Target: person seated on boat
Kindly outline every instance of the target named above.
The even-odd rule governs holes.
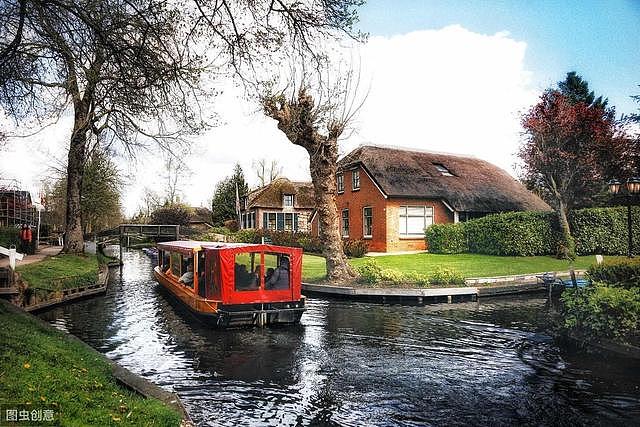
[[[275,270],[269,280],[265,286],[268,289],[289,289],[289,259],[283,256],[280,260],[279,266]]]
[[[270,279],[272,276],[274,272],[274,268],[270,268],[272,267],[268,268],[267,268],[265,276],[265,283],[267,283]]]
[[[194,276],[193,269],[193,265],[188,263],[187,267],[187,271],[179,278],[179,282],[181,282],[185,284],[185,285],[192,286],[193,284]]]
[[[234,268],[235,272],[235,285],[236,289],[241,290],[245,290],[250,289],[251,278],[252,274],[248,270],[246,265],[236,263]]]
[[[260,285],[260,280],[261,266],[257,265],[254,270],[254,273],[251,274],[251,279],[250,286],[249,284],[250,289],[258,289]]]

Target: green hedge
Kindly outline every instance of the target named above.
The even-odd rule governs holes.
[[[437,253],[458,253],[467,252],[493,255],[514,256],[556,255],[560,239],[559,225],[556,213],[551,212],[508,212],[510,213],[495,214],[457,224],[434,224],[425,231],[425,239],[430,252]],[[569,218],[571,230],[576,244],[576,250],[579,255],[601,254],[610,255],[623,255],[627,253],[627,210],[623,206],[613,208],[590,208],[573,211]],[[632,211],[634,242],[634,253],[640,253],[640,207],[634,207]]]
[[[510,212],[501,214],[496,214],[463,223],[464,230],[469,252],[494,255],[521,256],[546,255],[555,253],[558,239],[555,217],[552,213],[540,212]]]
[[[20,250],[20,229],[15,227],[0,227],[0,246],[7,248],[12,245],[13,245]]]
[[[593,254],[616,255],[623,255],[628,253],[628,234],[627,207],[615,207],[613,208],[590,208],[573,211],[569,217],[572,234],[575,240],[577,253],[581,255]],[[632,215],[634,246],[634,253],[640,253],[640,207],[632,207]]]
[[[590,267],[587,273],[590,279],[597,282],[603,282],[609,284],[628,288],[635,287],[640,288],[640,259],[635,258],[633,259],[615,262],[610,262],[599,264],[595,264]]]
[[[458,223],[456,224],[434,224],[427,228],[425,232],[429,251],[434,253],[447,254],[452,254],[466,252],[468,251],[467,241],[465,236],[463,223]]]

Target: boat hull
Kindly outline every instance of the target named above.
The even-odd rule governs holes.
[[[200,320],[215,327],[223,328],[249,326],[262,326],[298,323],[306,309],[304,295],[299,301],[277,302],[263,302],[259,303],[226,305],[218,301],[207,300],[196,295],[164,274],[156,267],[154,271],[154,277],[163,288],[171,294],[177,302],[188,309]]]

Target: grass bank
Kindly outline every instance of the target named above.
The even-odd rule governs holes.
[[[461,274],[466,278],[477,277],[489,277],[524,274],[552,271],[566,271],[572,268],[577,269],[586,269],[595,262],[594,256],[585,256],[579,257],[573,262],[546,256],[518,257],[495,256],[476,254],[438,254],[422,253],[418,254],[380,256],[374,258],[381,267],[395,270],[405,273],[414,273],[431,276],[439,266],[453,269]],[[326,276],[325,262],[324,258],[311,255],[305,255],[303,261],[303,280],[307,282],[316,282],[321,280]],[[365,263],[369,257],[350,259],[351,266],[357,267]],[[623,257],[608,257],[604,257],[608,262],[625,258]]]
[[[53,409],[61,425],[81,426],[88,425],[113,425],[178,426],[182,415],[154,399],[147,399],[118,385],[111,373],[111,366],[99,355],[87,349],[80,343],[70,339],[61,332],[45,327],[28,315],[14,313],[5,302],[0,302],[0,373],[0,403],[31,404],[33,409]]]
[[[81,255],[61,254],[56,256],[50,257],[38,262],[17,267],[17,269],[23,281],[29,284],[31,288],[51,290],[58,290],[91,285],[96,283],[98,274],[98,258],[94,255]]]

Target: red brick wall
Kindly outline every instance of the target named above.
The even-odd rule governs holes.
[[[342,209],[349,209],[349,238],[354,239],[363,239],[368,242],[370,251],[386,251],[387,225],[386,200],[370,178],[363,169],[359,166],[360,176],[360,189],[356,191],[352,191],[352,170],[344,171],[344,193],[337,195],[336,200],[338,208],[338,216],[340,220],[340,228],[342,231]],[[363,207],[371,207],[373,223],[372,230],[372,237],[364,239],[363,234]]]

